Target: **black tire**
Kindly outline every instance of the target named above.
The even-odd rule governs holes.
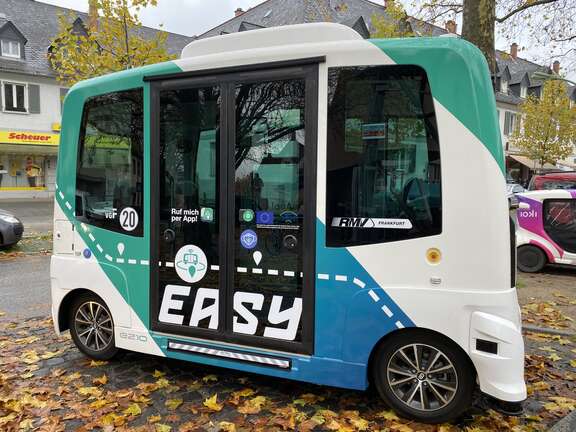
[[[520,271],[528,273],[533,273],[541,271],[545,266],[548,262],[546,254],[538,247],[531,245],[525,245],[518,248],[517,255],[517,266]]]
[[[408,331],[398,333],[380,344],[374,355],[372,365],[372,375],[375,386],[382,399],[394,410],[403,417],[427,423],[441,423],[453,421],[459,417],[471,406],[473,393],[475,386],[475,371],[467,355],[453,342],[439,335],[424,331]],[[401,354],[400,349],[416,364],[421,368],[414,374],[414,370]],[[415,363],[414,345],[420,351],[420,360]],[[440,384],[455,389],[452,391],[439,387]],[[433,392],[435,391],[444,396],[444,401]],[[406,368],[402,369],[399,363],[403,361]],[[395,373],[406,369],[406,374]],[[410,400],[412,393],[417,396]],[[402,400],[402,392],[407,400]],[[438,372],[433,372],[437,369],[444,369]],[[440,357],[435,356],[440,351]],[[427,367],[431,373],[426,373]]]
[[[69,326],[71,335],[74,342],[80,351],[89,357],[98,360],[108,360],[116,356],[119,350],[115,345],[114,334],[114,327],[112,315],[109,309],[103,300],[99,297],[93,294],[83,294],[76,298],[72,304],[69,315]],[[85,312],[92,307],[94,319],[92,321],[90,315]]]

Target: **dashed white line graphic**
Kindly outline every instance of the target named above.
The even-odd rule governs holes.
[[[139,264],[143,266],[149,266],[149,260],[138,260],[131,258],[114,258],[110,255],[104,252],[104,248],[97,242],[93,233],[89,232],[88,228],[84,223],[80,223],[82,230],[88,234],[88,238],[95,244],[97,250],[110,262],[115,262],[123,265],[126,262],[131,265]],[[250,270],[253,274],[267,274],[273,276],[296,277],[296,272],[292,271],[272,269],[265,270],[260,268],[255,268],[249,269],[245,267],[236,267],[237,273],[249,273]],[[58,184],[54,184],[60,199],[69,210],[73,210],[71,204],[65,199],[65,195],[59,189]],[[332,277],[336,282],[347,283],[349,279],[347,275],[343,275],[337,274]],[[362,289],[366,288],[366,284],[360,279],[354,277],[351,279],[353,284]],[[380,308],[388,318],[392,318],[394,315],[390,308],[384,304]],[[370,289],[368,293],[371,298],[375,303],[379,303],[381,299],[374,290]],[[317,273],[318,280],[330,280],[331,276],[325,273]],[[400,329],[405,327],[401,321],[397,319],[395,326]],[[165,267],[174,268],[174,262],[164,262]],[[214,271],[219,271],[219,265],[211,265],[210,269]],[[300,278],[304,277],[301,271],[299,274]],[[121,250],[120,256],[124,250],[123,244]],[[162,267],[162,262],[158,262],[158,266]]]

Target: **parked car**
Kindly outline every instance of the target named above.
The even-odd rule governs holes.
[[[521,193],[526,191],[525,190],[520,184],[514,183],[507,183],[506,187],[506,191],[510,208],[515,207],[517,207],[518,203],[518,199],[516,195],[517,193]]]
[[[547,190],[545,191],[532,191],[524,193],[518,195],[519,205],[516,213],[517,227],[516,235],[517,243],[517,265],[520,270],[526,272],[537,272],[541,270],[548,264],[558,264],[572,266],[576,266],[576,190]]]
[[[24,228],[22,222],[12,214],[6,211],[0,209],[0,247],[7,247],[16,244],[22,237],[23,232]]]
[[[544,174],[534,175],[530,181],[528,188],[528,190],[552,190],[557,189],[572,190],[576,190],[576,171],[566,171],[562,172],[553,172]]]

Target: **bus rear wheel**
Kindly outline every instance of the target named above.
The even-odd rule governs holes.
[[[70,310],[69,321],[70,332],[73,340],[79,350],[89,357],[99,360],[108,360],[114,357],[118,352],[114,339],[114,326],[112,316],[109,309],[103,300],[92,294],[84,294],[75,299]]]
[[[428,423],[442,423],[454,420],[471,406],[475,374],[467,356],[453,343],[437,335],[427,332],[400,332],[380,345],[376,351],[372,367],[374,383],[382,399],[399,414],[407,418]]]
[[[529,273],[533,273],[541,271],[547,263],[547,258],[544,252],[538,247],[531,245],[524,245],[519,248],[517,254],[517,258],[518,262],[517,266],[520,271]]]

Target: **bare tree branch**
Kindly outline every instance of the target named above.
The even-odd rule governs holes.
[[[538,1],[524,3],[523,5],[511,11],[502,17],[500,18],[496,17],[495,22],[501,23],[505,21],[516,14],[532,7],[552,3],[559,1],[557,0],[536,0]]]

